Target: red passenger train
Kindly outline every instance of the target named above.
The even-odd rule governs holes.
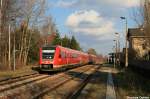
[[[57,45],[58,46],[44,47],[40,48],[40,67],[44,69],[54,69],[61,68],[66,66],[81,65],[91,63],[96,63],[97,61],[96,56],[94,55],[92,55],[79,51],[67,48]]]

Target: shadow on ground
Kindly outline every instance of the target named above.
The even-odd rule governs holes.
[[[118,99],[122,99],[121,98],[125,99],[128,97],[126,96],[132,97],[147,96],[145,97],[150,96],[150,79],[148,79],[139,74],[138,74],[134,72],[129,68],[125,70],[126,71],[115,73],[117,74],[113,74],[115,88],[117,92],[117,95]]]

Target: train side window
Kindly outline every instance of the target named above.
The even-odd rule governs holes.
[[[68,53],[64,52],[64,58],[67,58],[67,54]]]
[[[73,52],[71,55],[71,58],[73,58]]]
[[[71,55],[71,58],[75,58],[73,56],[73,52]]]
[[[77,58],[79,56],[75,53],[73,53],[72,56],[72,58]]]
[[[68,58],[70,58],[70,54],[72,53],[68,53]]]
[[[72,58],[74,58],[74,53],[72,53]]]
[[[68,58],[69,53],[68,55],[67,51],[65,54],[65,58]]]
[[[66,57],[65,52],[61,51],[61,58],[65,58]]]

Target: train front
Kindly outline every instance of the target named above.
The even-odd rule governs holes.
[[[55,52],[56,47],[43,47],[41,48],[40,49],[40,68],[43,69],[48,69],[46,70],[50,69],[53,69],[53,63]]]

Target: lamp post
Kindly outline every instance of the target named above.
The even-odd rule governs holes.
[[[113,54],[114,52],[113,57],[114,69],[116,64],[115,63],[116,58],[115,60],[115,46],[113,46]]]
[[[128,51],[127,44],[128,46],[127,41],[127,31],[128,33],[127,27],[128,29],[127,24],[127,18],[125,17],[119,17],[123,20],[125,20],[125,27],[126,31],[124,32],[126,32],[125,45],[125,67],[128,67]]]
[[[114,49],[114,53],[115,61],[114,60],[116,66],[117,64],[117,40],[113,40],[115,43]]]
[[[116,32],[115,35],[116,33],[116,47],[117,45],[116,50],[116,60],[117,58],[116,62],[117,60],[117,65],[120,65],[120,46],[119,35],[120,37],[119,33]]]

